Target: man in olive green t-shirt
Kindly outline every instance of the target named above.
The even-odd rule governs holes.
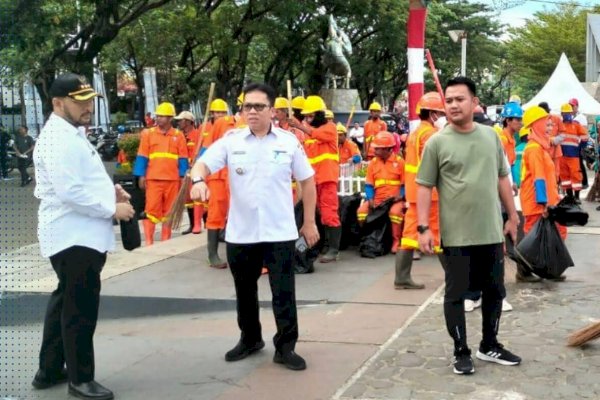
[[[429,140],[425,147],[416,181],[418,185],[417,198],[419,244],[422,252],[433,254],[433,238],[428,226],[432,187],[436,187],[439,193],[440,227],[446,283],[444,302],[444,311],[448,332],[453,339],[455,348],[454,372],[458,374],[470,374],[475,371],[467,342],[464,303],[465,295],[469,289],[482,291],[482,301],[483,337],[476,355],[478,359],[506,365],[518,365],[522,360],[504,348],[497,340],[502,301],[505,296],[504,277],[504,234],[509,234],[515,242],[519,220],[514,203],[508,169],[505,164],[502,144],[493,129],[473,122],[473,110],[478,104],[475,84],[469,78],[457,77],[448,81],[445,90],[445,107],[449,125]],[[500,198],[509,217],[503,230],[500,202]]]

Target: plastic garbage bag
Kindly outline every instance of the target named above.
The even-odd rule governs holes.
[[[357,211],[363,198],[360,193],[356,193],[348,196],[339,196],[339,208],[338,210],[342,228],[342,234],[340,244],[340,250],[344,250],[351,246],[358,246],[360,242],[360,225],[358,224]]]
[[[523,239],[516,247],[516,255],[524,266],[540,277],[549,279],[558,278],[569,267],[574,265],[573,261],[564,242],[562,240],[555,223],[546,218],[541,218]]]
[[[296,242],[294,258],[294,272],[298,274],[310,273],[314,272],[314,263],[319,255],[322,244],[322,240],[321,240],[311,248],[308,248],[305,241],[301,236]],[[303,222],[303,207],[302,200],[295,205],[295,217],[297,229],[301,229]],[[320,216],[318,210],[317,210],[315,218],[321,239],[324,234],[323,228],[320,223]]]
[[[393,203],[394,199],[390,198],[379,205],[370,211],[363,225],[361,232],[361,238],[359,247],[359,251],[362,257],[369,258],[374,258],[385,255],[391,251],[392,243],[391,222],[388,215],[390,209]]]
[[[548,212],[550,220],[564,226],[577,226],[575,225],[583,226],[587,224],[590,215],[582,209],[579,205],[575,203],[571,197],[567,196],[560,201],[557,205],[548,207]]]
[[[120,221],[121,237],[123,246],[126,250],[130,251],[141,246],[141,235],[138,220],[135,214],[129,221]]]

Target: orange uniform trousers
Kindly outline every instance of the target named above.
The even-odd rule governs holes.
[[[562,156],[560,163],[560,175],[561,187],[564,189],[572,189],[576,191],[582,190],[582,180],[583,176],[580,167],[579,157],[570,157]]]
[[[227,180],[215,179],[210,179],[207,183],[210,193],[208,201],[208,214],[205,226],[208,230],[217,229],[225,229],[229,206],[229,189]]]
[[[316,185],[317,193],[317,203],[321,216],[321,221],[324,226],[331,227],[337,227],[341,226],[338,211],[339,204],[337,190],[337,182],[324,182]]]
[[[180,180],[146,180],[146,187],[145,212],[147,218],[154,223],[164,222],[173,204],[177,197],[181,184]]]
[[[418,227],[417,208],[416,203],[409,203],[409,204],[404,221],[404,228],[402,234],[401,244],[400,248],[403,250],[412,250],[419,249],[417,225]],[[437,252],[441,252],[439,227],[439,210],[437,201],[433,201],[431,204],[429,219],[429,228],[434,238],[434,250]]]
[[[394,224],[402,224],[404,217],[404,211],[403,213],[404,206],[404,202],[400,201],[393,204],[390,209],[388,214],[390,218],[390,221]],[[358,222],[362,224],[366,219],[368,215],[369,209],[369,205],[368,201],[364,201],[358,208],[357,213]],[[380,205],[376,201],[375,206]]]
[[[541,217],[542,219],[542,214],[532,214],[534,215],[530,215],[524,216],[525,220],[523,230],[524,228],[524,232],[526,235]],[[565,239],[566,241],[567,233],[567,227],[564,226],[559,224],[556,224],[557,227],[560,235],[564,242]]]

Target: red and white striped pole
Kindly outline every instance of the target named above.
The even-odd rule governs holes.
[[[418,101],[424,93],[424,52],[425,30],[427,10],[424,0],[409,0],[409,11],[407,23],[407,52],[408,74],[408,116],[411,133],[419,125],[420,121],[416,112],[416,106]]]

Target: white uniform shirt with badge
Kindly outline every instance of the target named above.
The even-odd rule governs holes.
[[[231,243],[246,244],[250,243],[290,241],[298,238],[298,232],[295,221],[291,184],[293,178],[300,182],[313,176],[314,172],[300,143],[292,133],[281,129],[272,127],[270,132],[262,138],[256,137],[247,127],[231,131],[207,149],[200,159],[211,171],[217,171],[226,166],[229,170],[230,196],[230,206],[226,230],[226,241]]]
[[[116,209],[116,196],[114,186],[98,153],[89,142],[83,129],[78,129],[59,116],[52,114],[42,130],[34,150],[34,159],[36,179],[35,196],[41,200],[38,215],[38,237],[42,256],[49,257],[72,246],[84,246],[101,252],[112,251],[115,246],[115,236],[112,224],[112,218]]]

